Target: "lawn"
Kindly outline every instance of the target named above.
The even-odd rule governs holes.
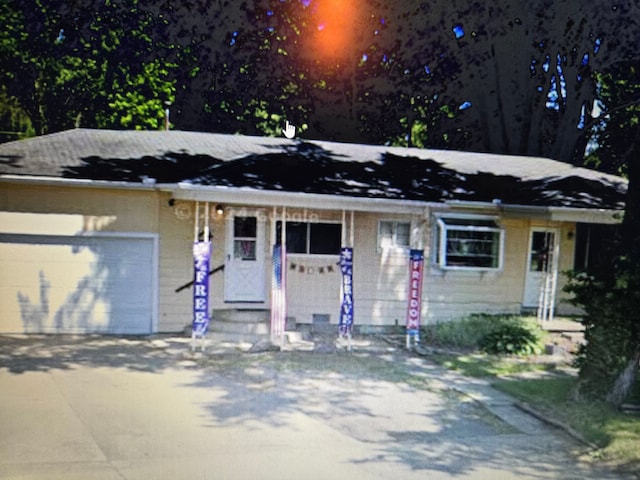
[[[573,399],[572,393],[576,383],[576,377],[557,370],[557,365],[552,361],[529,361],[519,358],[472,353],[459,354],[447,353],[434,353],[428,357],[446,367],[467,376],[477,377],[494,378],[494,387],[513,396],[547,417],[570,428],[590,444],[597,447],[592,453],[595,458],[637,472],[640,468],[640,415],[635,415],[623,413],[602,402]]]
[[[567,376],[553,376],[548,378],[508,380],[499,380],[493,385],[498,389],[510,394],[568,426],[577,432],[587,441],[599,447],[593,454],[606,461],[625,466],[637,472],[640,467],[640,416],[621,412],[602,402],[572,399],[572,392],[576,383],[575,377]]]

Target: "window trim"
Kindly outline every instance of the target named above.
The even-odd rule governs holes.
[[[377,248],[378,252],[387,251],[408,251],[411,247],[412,223],[410,220],[382,219],[378,219],[377,240]],[[393,244],[389,246],[383,246],[382,244],[381,227],[383,223],[393,223],[393,229],[392,236]],[[405,224],[409,226],[409,232],[408,243],[405,245],[399,245],[397,242],[397,224]]]
[[[441,270],[446,271],[466,271],[495,272],[502,271],[504,266],[505,230],[499,223],[499,217],[486,215],[447,214],[445,215],[436,215],[435,220],[436,226],[433,237],[434,243],[432,264]],[[446,265],[447,255],[446,249],[447,243],[447,232],[451,230],[453,231],[490,232],[498,233],[498,252],[497,257],[498,265],[494,267],[466,266]],[[495,223],[495,227],[476,225],[446,225],[446,219],[485,222],[490,221]]]

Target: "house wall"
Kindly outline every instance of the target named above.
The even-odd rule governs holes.
[[[377,244],[378,221],[383,220],[409,221],[420,234],[415,239],[425,248],[425,273],[423,285],[423,318],[425,322],[445,320],[479,312],[520,312],[527,262],[530,227],[558,227],[561,241],[559,272],[573,267],[574,240],[568,233],[576,231],[573,223],[553,223],[515,218],[502,218],[501,223],[506,229],[504,267],[501,272],[479,272],[441,271],[431,265],[432,226],[427,219],[406,215],[354,213],[354,295],[356,324],[381,325],[405,324],[408,283],[408,254],[401,250],[379,250]],[[135,232],[159,234],[158,285],[158,330],[162,332],[179,331],[191,323],[192,288],[175,291],[193,279],[192,248],[194,237],[195,210],[193,202],[177,201],[170,206],[170,194],[152,190],[142,191],[76,187],[76,188],[5,183],[0,190],[0,219],[4,231],[15,233],[42,233],[73,235],[83,232]],[[290,255],[286,266],[287,280],[288,314],[301,323],[311,323],[315,314],[329,315],[331,323],[337,324],[340,305],[340,274],[337,255]],[[264,244],[266,302],[249,307],[269,309],[273,210],[244,207],[247,214],[257,213],[265,216],[266,236]],[[219,216],[211,212],[210,223],[213,246],[211,269],[224,264],[226,252],[226,223],[229,213]],[[224,302],[224,271],[210,276],[210,306],[214,310],[238,307]],[[341,222],[342,212],[288,210],[287,217],[294,220]],[[557,314],[574,313],[561,290],[566,277],[559,275]],[[352,233],[348,230],[344,233],[348,243]],[[346,222],[350,227],[350,215],[347,211]]]
[[[22,184],[5,184],[0,188],[0,211],[4,214],[2,219],[5,226],[11,223],[13,229],[22,233],[77,234],[83,232],[157,232],[157,204],[156,193],[152,191],[148,192],[89,188],[75,188]],[[27,214],[32,215],[9,215],[9,212]]]
[[[473,313],[520,313],[527,267],[530,229],[534,227],[557,228],[560,240],[559,272],[571,269],[573,265],[574,240],[567,234],[575,230],[572,223],[553,223],[514,218],[502,218],[500,222],[505,230],[504,257],[503,269],[497,272],[443,271],[432,264],[431,249],[433,226],[427,221],[407,215],[371,214],[355,213],[354,286],[355,322],[359,324],[380,325],[404,325],[406,316],[408,287],[408,252],[404,250],[378,250],[377,230],[379,220],[410,221],[414,229],[421,227],[422,234],[417,240],[418,245],[422,242],[425,252],[425,272],[423,284],[423,322],[447,321]],[[314,267],[314,274],[289,270],[288,298],[290,315],[295,316],[298,322],[310,323],[314,313],[330,314],[332,323],[338,322],[340,274],[337,270],[331,274],[318,275],[318,267],[327,263],[326,259],[307,258],[288,259],[296,263]],[[560,272],[558,277],[556,314],[575,313],[562,290],[567,278]]]
[[[446,320],[474,313],[519,313],[522,299],[528,242],[528,227],[523,220],[503,219],[501,224],[505,231],[503,269],[499,271],[470,271],[440,270],[431,263],[432,249],[425,253],[430,264],[426,269],[423,295],[428,305],[423,315],[429,322]],[[429,225],[426,236],[431,239],[436,225]]]
[[[157,294],[158,238],[157,231],[157,203],[154,192],[88,188],[84,187],[68,188],[53,185],[13,184],[2,183],[0,190],[0,227],[3,255],[0,301],[3,311],[1,328],[6,332],[71,333],[88,332],[129,333],[149,333],[158,329]]]
[[[194,237],[193,230],[193,209],[190,204],[180,205],[169,205],[170,194],[161,194],[158,199],[159,209],[158,217],[160,238],[159,285],[159,330],[168,332],[181,330],[187,325],[191,323],[193,295],[192,289],[186,288],[179,292],[175,291],[193,279],[193,261],[192,246]]]

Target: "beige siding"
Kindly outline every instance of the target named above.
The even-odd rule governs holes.
[[[5,267],[11,274],[3,284],[3,306],[10,307],[16,297],[13,287],[20,286],[18,298],[23,322],[33,321],[31,331],[107,331],[146,332],[155,328],[156,312],[156,275],[155,236],[157,232],[157,201],[155,192],[129,191],[80,187],[71,188],[2,183],[0,190],[0,233],[32,235],[34,240],[39,235],[47,235],[46,241],[6,242],[3,247]],[[99,254],[90,246],[99,244]],[[92,239],[88,233],[102,234]],[[25,317],[26,310],[33,311]]]
[[[159,331],[180,331],[191,322],[192,298],[192,290],[188,288],[176,293],[176,289],[193,280],[192,246],[193,240],[193,214],[191,204],[169,206],[170,195],[160,195],[159,202],[159,222],[160,244],[159,277]]]
[[[5,212],[39,214],[40,216],[23,217],[24,222],[22,226],[25,233],[47,233],[46,231],[36,232],[35,230],[62,223],[76,231],[56,231],[57,234],[74,234],[93,231],[118,232],[157,232],[157,201],[155,192],[147,192],[89,188],[75,188],[46,186],[1,184],[0,193],[0,212]],[[51,222],[47,220],[47,215],[54,215],[55,221]],[[12,222],[19,226],[18,216],[14,216]],[[6,216],[2,224],[8,220]]]
[[[505,231],[503,269],[495,272],[453,271],[443,271],[432,265],[428,267],[424,282],[424,295],[427,305],[426,311],[422,314],[430,321],[439,321],[458,317],[473,313],[496,313],[500,312],[513,313],[519,312],[522,299],[528,242],[528,228],[525,221],[505,219],[500,222]],[[429,229],[428,238],[432,237]]]
[[[402,215],[356,213],[354,217],[354,295],[356,324],[384,325],[405,324],[408,283],[408,255],[406,251],[377,249],[378,221],[383,220],[409,221],[423,233],[414,240],[425,245],[425,271],[423,293],[423,318],[425,322],[449,319],[476,312],[519,312],[521,304],[527,263],[529,232],[532,226],[560,228],[560,272],[573,267],[574,239],[569,233],[575,230],[571,223],[538,223],[516,218],[500,219],[505,231],[504,268],[498,272],[443,272],[431,264],[431,226],[421,218]],[[180,331],[191,322],[192,289],[175,290],[193,279],[192,246],[194,238],[194,203],[185,200],[169,205],[170,195],[165,193],[106,189],[3,184],[0,193],[0,230],[12,233],[31,233],[71,235],[89,231],[154,233],[159,235],[158,331]],[[311,323],[314,314],[329,314],[333,324],[338,322],[341,278],[337,255],[314,256],[289,254],[286,270],[288,283],[288,314],[301,323]],[[264,246],[266,303],[248,305],[252,308],[269,308],[273,210],[256,207],[241,207],[237,212],[249,215],[256,214],[265,218],[266,234]],[[210,224],[214,249],[211,264],[212,269],[224,264],[226,253],[226,220],[233,206],[226,206],[226,215],[219,216],[211,211]],[[210,305],[213,310],[243,306],[224,303],[224,272],[220,271],[211,277]],[[342,212],[300,211],[291,209],[286,211],[288,219],[315,221],[342,221]],[[561,290],[566,278],[560,274],[558,286],[559,313],[569,311]],[[351,215],[347,212],[346,219],[349,227]],[[346,231],[347,242],[351,234]]]
[[[337,323],[340,307],[340,287],[341,277],[338,263],[339,255],[311,255],[289,254],[286,267],[287,283],[288,316],[293,317],[300,323],[311,323],[314,314],[329,315],[331,323]],[[328,222],[340,222],[342,218],[341,212],[303,211],[288,209],[286,213],[289,221]],[[267,264],[268,272],[267,278],[270,283],[271,275],[271,257],[268,256]],[[274,215],[269,211],[269,220],[266,227],[270,230]],[[268,245],[272,242],[268,233]]]

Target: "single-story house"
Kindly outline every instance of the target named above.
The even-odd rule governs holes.
[[[129,334],[182,331],[193,320],[194,242],[211,240],[208,308],[213,312],[213,322],[221,312],[270,311],[272,304],[272,245],[285,244],[287,253],[281,268],[286,275],[286,315],[298,324],[339,321],[344,286],[339,262],[341,247],[353,247],[352,293],[354,325],[381,326],[404,325],[408,313],[410,250],[424,252],[419,313],[423,323],[447,320],[473,313],[517,313],[526,310],[565,314],[573,310],[562,291],[563,271],[583,267],[606,237],[599,233],[604,226],[617,223],[624,205],[627,183],[621,178],[543,158],[178,131],[121,131],[76,129],[0,145],[0,332],[99,332]]]

